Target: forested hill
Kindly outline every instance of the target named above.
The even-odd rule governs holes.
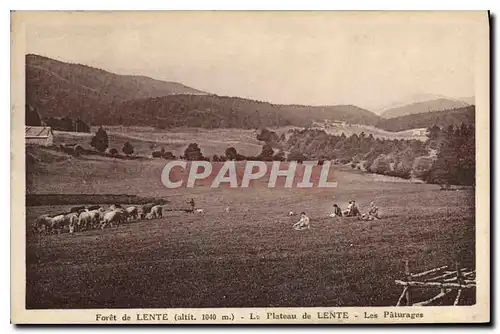
[[[314,120],[330,119],[335,120],[344,120],[350,123],[373,125],[377,123],[379,117],[368,111],[355,106],[345,105],[317,107],[313,106],[281,105],[235,97],[229,97],[213,95],[187,95],[183,94],[156,98],[127,101],[117,105],[107,115],[103,115],[99,118],[103,124],[112,124],[117,123],[127,125],[149,125],[165,127],[187,126],[191,127],[222,128],[228,127],[237,128],[255,128],[292,125],[299,126],[310,126]]]
[[[26,104],[34,107],[43,118],[52,117],[69,117],[74,119],[79,118],[89,123],[100,124],[99,117],[108,113],[112,105],[128,100],[176,94],[206,94],[206,93],[178,83],[162,81],[143,76],[120,75],[81,64],[72,64],[33,54],[29,54],[25,56],[26,82]]]
[[[85,65],[68,63],[37,55],[29,54],[26,57],[27,85],[31,85],[35,83],[41,88],[45,88],[56,92],[58,89],[65,90],[69,93],[74,89],[78,87],[82,91],[87,93],[91,92],[99,96],[101,101],[112,100],[126,100],[169,95],[174,94],[205,94],[207,93],[175,82],[170,82],[158,80],[144,76],[136,75],[121,75]],[[26,87],[34,90],[38,87]]]
[[[351,105],[310,106],[298,105],[283,105],[235,97],[212,95],[178,83],[162,81],[142,76],[121,75],[84,65],[66,63],[45,57],[31,54],[26,56],[26,104],[32,106],[44,120],[53,117],[79,119],[89,124],[98,125],[132,125],[155,126],[163,128],[174,127],[235,128],[257,128],[292,125],[306,127],[312,125],[313,121],[335,120],[349,123],[376,126],[389,131],[397,131],[430,126],[437,124],[445,126],[473,120],[474,106],[460,109],[416,114],[388,119],[384,119],[370,111]]]
[[[379,121],[380,117],[369,111],[350,105],[315,106],[279,105],[236,97],[228,97],[213,95],[173,82],[167,82],[141,76],[120,75],[84,65],[67,63],[36,55],[31,54],[26,56],[26,104],[35,108],[42,118],[55,117],[68,117],[74,119],[80,119],[90,124],[125,125],[141,125],[169,127],[179,126],[215,128],[220,127],[255,128],[266,126],[287,125],[308,126],[315,120],[337,120],[361,124],[374,125]]]
[[[467,107],[440,111],[419,113],[381,120],[377,125],[377,127],[387,131],[397,132],[417,128],[426,128],[435,125],[445,128],[451,125],[457,126],[463,123],[466,124],[475,124],[475,106],[469,106]]]
[[[305,117],[308,119],[316,121],[324,121],[325,119],[332,120],[340,120],[352,124],[375,125],[382,119],[379,116],[372,112],[353,105],[316,106],[285,105],[279,106],[280,107],[286,109],[289,114],[295,117]]]
[[[421,101],[409,104],[402,106],[387,109],[380,114],[381,117],[386,118],[393,118],[407,115],[416,114],[427,112],[440,111],[461,108],[469,106],[467,102],[461,100],[445,98],[439,98],[426,101]]]

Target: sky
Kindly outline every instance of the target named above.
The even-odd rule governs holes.
[[[157,79],[182,83],[191,87],[220,95],[237,96],[276,103],[318,105],[351,104],[374,111],[427,96],[444,96],[457,98],[474,96],[475,44],[480,32],[478,22],[484,24],[484,13],[429,13],[333,12],[219,12],[67,13],[66,12],[25,15],[26,53],[33,53],[64,61],[84,64],[121,74],[136,74],[149,76]]]

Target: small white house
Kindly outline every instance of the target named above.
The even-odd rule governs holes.
[[[25,143],[30,144],[44,146],[49,146],[53,145],[53,141],[54,137],[51,127],[43,126],[25,126]]]

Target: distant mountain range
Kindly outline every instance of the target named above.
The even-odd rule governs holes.
[[[460,108],[469,106],[470,104],[462,100],[454,99],[442,98],[438,98],[438,99],[416,102],[405,105],[384,110],[380,115],[381,117],[386,118],[391,118],[420,113],[438,111]]]
[[[93,125],[133,125],[156,126],[161,128],[180,127],[184,126],[188,127],[223,128],[227,127],[242,128],[257,128],[290,125],[301,126],[310,126],[314,121],[335,120],[350,123],[376,126],[385,120],[372,112],[353,105],[314,106],[292,105],[282,105],[236,97],[218,96],[177,83],[158,80],[144,76],[120,75],[81,64],[72,64],[29,53],[26,57],[26,103],[36,109],[42,118],[61,117],[79,118]],[[443,99],[438,99],[390,109],[383,113],[383,117],[393,117],[426,111],[447,109],[468,106],[465,102],[450,101]]]
[[[415,114],[411,114],[387,119],[382,119],[377,125],[378,128],[388,131],[395,132],[418,128],[425,128],[433,125],[437,125],[441,127],[446,127],[450,125],[460,125],[461,123],[470,124],[475,124],[475,106],[473,105],[454,109],[438,111],[427,112]]]
[[[266,126],[287,125],[308,126],[313,120],[334,119],[355,123],[375,125],[380,117],[356,106],[344,105],[315,107],[291,105],[275,105],[270,103],[234,97],[217,96],[178,83],[161,81],[142,76],[120,75],[84,65],[65,63],[49,58],[31,54],[26,56],[26,102],[38,110],[42,117],[60,117],[65,116],[82,119],[93,124],[149,125],[166,127],[181,126],[226,127],[252,128]]]
[[[460,97],[462,98],[458,98],[458,100],[463,101],[470,105],[475,105],[475,97]]]

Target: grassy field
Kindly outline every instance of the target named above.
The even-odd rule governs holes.
[[[227,147],[234,146],[240,154],[249,155],[256,155],[260,153],[262,148],[263,143],[256,139],[257,130],[234,129],[219,129],[213,130],[209,129],[189,128],[162,130],[151,127],[138,127],[104,126],[109,138],[109,149],[115,148],[120,152],[125,142],[129,141],[134,148],[135,154],[146,156],[151,156],[152,150],[160,150],[162,147],[178,156],[184,153],[184,149],[192,142],[198,143],[202,150],[204,156],[223,155]],[[70,132],[55,131],[55,144],[69,143],[82,145],[82,147],[90,149],[90,139],[98,128],[94,127],[91,134],[77,134]],[[287,132],[289,128],[281,128],[275,130],[279,133]]]
[[[332,126],[325,129],[326,132],[333,135],[341,135],[343,132],[347,137],[355,134],[359,135],[360,133],[364,132],[367,136],[371,134],[376,138],[381,138],[393,140],[397,139],[399,140],[403,139],[406,140],[411,139],[415,139],[423,141],[427,140],[426,132],[426,128],[419,128],[397,132],[386,131],[372,126],[353,124],[354,125],[340,126]]]
[[[239,153],[248,156],[255,156],[261,152],[263,143],[255,139],[259,130],[235,129],[211,129],[189,128],[178,128],[163,130],[152,127],[105,126],[109,139],[109,149],[116,148],[120,153],[125,142],[130,142],[134,148],[135,155],[150,156],[153,150],[159,150],[163,147],[166,151],[170,151],[177,156],[182,155],[190,142],[198,143],[204,156],[223,155],[226,149],[231,146],[235,147]],[[376,137],[391,139],[414,139],[425,140],[426,136],[421,135],[421,129],[410,130],[401,132],[389,132],[373,127],[361,125],[352,125],[344,127],[331,127],[325,130],[328,134],[340,135],[344,133],[348,136],[363,132],[367,135],[372,134]],[[90,149],[90,142],[92,134],[78,134],[67,132],[55,131],[55,144],[69,143],[78,144],[85,148]],[[284,127],[271,129],[280,135],[289,131],[292,127]],[[92,132],[97,131],[97,127],[93,127]]]
[[[59,158],[38,164],[30,178],[30,191],[37,194],[70,193],[126,194],[164,198],[170,201],[164,209],[188,207],[187,201],[193,197],[198,207],[206,209],[203,215],[189,214],[177,211],[167,211],[162,219],[135,222],[104,230],[47,236],[31,235],[31,228],[27,229],[26,267],[27,271],[27,308],[224,307],[369,306],[394,305],[401,291],[393,282],[403,276],[405,258],[409,260],[413,272],[417,272],[443,265],[452,265],[457,257],[464,267],[474,268],[475,251],[474,194],[472,190],[442,191],[436,185],[416,184],[384,177],[341,170],[335,172],[338,189],[268,189],[263,181],[248,189],[210,188],[206,185],[193,188],[167,189],[160,183],[160,174],[165,162],[160,160],[140,161],[117,160],[100,157]],[[370,201],[375,201],[385,218],[378,221],[360,221],[349,218],[339,219],[327,218],[334,202],[345,208],[349,199],[356,199],[361,211],[366,211]],[[307,212],[311,219],[312,230],[297,232],[290,227],[298,217],[287,217],[290,210]],[[27,208],[26,225],[30,226],[39,214],[61,212],[68,208],[63,206],[34,206]],[[465,295],[464,303],[474,303],[474,294]],[[428,295],[414,296],[420,300]]]

